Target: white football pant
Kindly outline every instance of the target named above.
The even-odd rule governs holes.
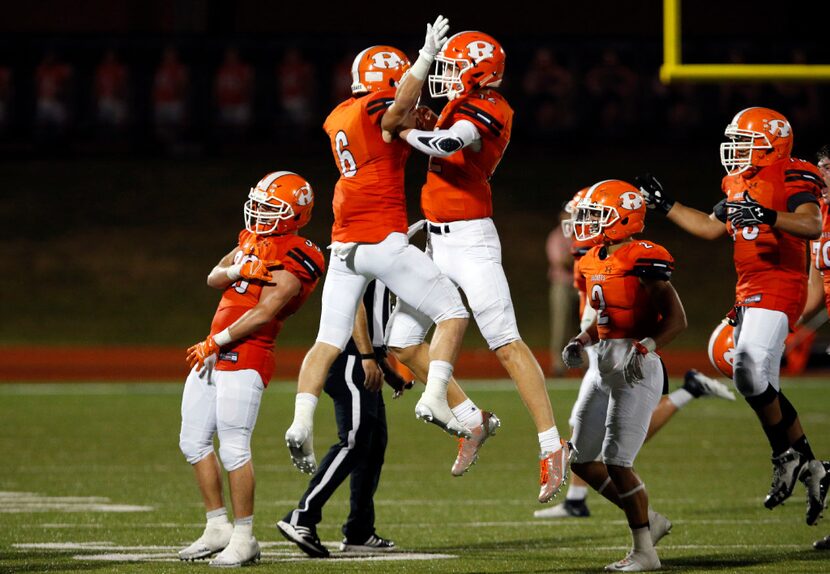
[[[599,361],[599,376],[591,382],[574,417],[574,429],[572,441],[577,453],[573,462],[580,463],[593,462],[601,453],[604,464],[626,467],[631,467],[645,439],[653,411],[658,405],[664,384],[662,367],[659,357],[653,352],[644,357],[643,370],[644,380],[631,387],[625,382],[621,363],[632,343],[632,339],[611,339],[600,341],[595,345]]]
[[[380,280],[402,301],[427,317],[430,323],[439,323],[445,320],[470,317],[456,288],[425,253],[409,243],[406,235],[402,233],[392,233],[378,244],[361,243],[356,245],[345,261],[332,254],[322,293],[322,308],[319,331],[316,340],[335,346],[342,351],[352,335],[356,311],[368,283],[373,279]]]
[[[780,365],[789,328],[786,313],[757,307],[747,307],[739,311],[739,321],[734,331],[735,348],[734,361],[734,380],[737,390],[745,397],[757,396],[764,392],[770,384],[776,391],[780,391]]]
[[[593,385],[598,383],[600,377],[598,367],[598,360],[596,348],[592,345],[584,348],[588,361],[588,366],[583,376],[580,386],[577,398],[573,406],[569,419],[569,424],[572,429],[576,425],[576,413],[581,407]]]
[[[477,324],[490,349],[494,350],[521,338],[518,329],[509,287],[501,263],[501,246],[494,222],[489,218],[432,224],[450,232],[439,234],[430,232],[428,253],[441,271],[464,292]],[[388,347],[405,348],[422,343],[433,322],[425,315],[404,302],[397,305],[388,325]]]
[[[189,463],[195,464],[214,451],[213,438],[216,433],[219,439],[219,456],[225,469],[231,471],[241,467],[251,459],[251,437],[255,426],[264,386],[258,372],[251,369],[235,371],[219,371],[214,369],[206,379],[200,379],[194,368],[188,376],[183,391],[181,410],[182,422],[180,436],[180,448]]]

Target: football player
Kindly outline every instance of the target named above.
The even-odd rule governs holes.
[[[369,281],[378,278],[400,299],[431,318],[438,326],[430,348],[426,387],[416,407],[416,415],[458,436],[470,436],[470,432],[454,416],[447,402],[447,390],[469,316],[454,285],[423,252],[408,243],[404,177],[404,166],[411,149],[402,141],[385,142],[383,133],[416,125],[420,118],[414,110],[426,76],[434,58],[446,41],[449,21],[439,16],[433,25],[427,25],[426,38],[418,59],[412,67],[404,53],[392,46],[373,46],[359,53],[352,64],[353,96],[336,107],[325,120],[323,128],[330,138],[335,163],[340,172],[333,199],[334,220],[329,271],[323,288],[320,324],[316,341],[305,357],[299,376],[294,419],[285,436],[293,462],[300,469],[311,474],[316,466],[312,440],[314,411],[330,367],[344,349],[352,333],[356,309]]]
[[[481,32],[467,31],[453,35],[435,58],[437,70],[428,77],[431,97],[446,97],[449,101],[430,129],[405,128],[397,130],[398,143],[404,142],[430,156],[428,173],[421,197],[431,257],[439,267],[464,293],[484,338],[516,384],[536,426],[540,448],[540,502],[547,502],[559,491],[567,476],[568,446],[558,433],[541,368],[519,333],[508,284],[501,263],[501,245],[492,217],[491,191],[489,182],[510,140],[513,112],[506,100],[496,89],[501,83],[504,74],[505,54],[500,44],[492,37]],[[390,321],[388,342],[398,358],[417,374],[425,372],[424,339],[433,322],[430,317],[404,299]]]
[[[646,437],[652,414],[660,401],[665,379],[665,368],[655,351],[672,341],[686,326],[685,311],[670,281],[674,265],[671,255],[660,245],[631,237],[644,229],[645,203],[637,188],[621,180],[605,180],[590,187],[576,207],[574,234],[579,241],[601,240],[601,244],[591,248],[579,261],[580,281],[596,314],[590,324],[563,349],[563,361],[571,368],[581,366],[583,349],[594,344],[596,349],[598,375],[586,389],[574,418],[573,446],[576,452],[571,469],[593,488],[624,511],[631,531],[633,546],[626,558],[605,567],[612,571],[645,571],[659,569],[661,563],[653,546],[670,530],[671,522],[650,509],[644,484],[633,468],[633,462]]]
[[[664,393],[652,415],[645,441],[647,441],[666,424],[676,413],[694,399],[711,396],[732,400],[736,400],[734,394],[721,383],[703,374],[692,368],[685,374],[683,386],[668,394]],[[593,321],[597,312],[592,306],[587,304],[588,299],[583,278],[579,270],[579,260],[595,245],[601,243],[601,235],[583,242],[573,237],[573,217],[577,205],[590,188],[583,188],[563,207],[572,217],[562,222],[562,231],[566,238],[570,238],[572,246],[571,251],[574,258],[573,273],[573,284],[579,295],[581,320],[580,326],[584,331]],[[556,506],[535,511],[534,518],[581,518],[591,516],[586,501],[588,490],[588,484],[578,476],[574,476],[568,488],[565,500]],[[592,345],[584,349],[588,359],[588,366],[583,376],[577,399],[573,405],[569,421],[571,428],[575,425],[576,415],[591,388],[599,378],[596,350]]]
[[[773,478],[764,506],[770,510],[790,497],[798,480],[804,483],[807,490],[806,523],[812,525],[820,519],[830,481],[830,475],[814,454],[805,434],[795,408],[781,390],[779,375],[784,342],[803,310],[807,293],[807,240],[820,238],[822,225],[819,205],[820,191],[824,184],[819,170],[812,163],[791,157],[794,131],[785,116],[769,108],[753,107],[739,111],[725,129],[726,142],[721,144],[721,162],[727,173],[720,186],[726,197],[715,205],[711,215],[684,205],[670,197],[656,178],[648,174],[636,179],[650,207],[667,216],[669,220],[693,235],[712,240],[730,233],[734,243],[734,261],[737,274],[734,373],[733,382],[758,417],[772,450]]]
[[[245,229],[240,232],[237,245],[212,269],[207,278],[207,285],[223,292],[212,322],[209,337],[188,349],[187,361],[191,368],[184,387],[181,410],[180,449],[194,469],[206,511],[207,524],[201,537],[178,554],[183,561],[206,558],[219,553],[211,562],[210,566],[233,567],[258,561],[261,548],[252,533],[255,485],[251,451],[251,440],[263,392],[274,371],[274,343],[286,319],[300,308],[315,288],[324,271],[325,261],[320,249],[297,233],[310,220],[314,201],[313,189],[305,179],[293,172],[279,171],[268,174],[251,189],[244,207]],[[222,475],[213,445],[214,435],[219,439],[219,458],[227,472],[235,521],[229,523],[222,491]]]

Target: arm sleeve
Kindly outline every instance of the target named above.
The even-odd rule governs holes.
[[[446,157],[481,139],[478,129],[472,122],[465,120],[460,120],[447,129],[428,131],[412,129],[407,133],[406,141],[414,148],[428,155],[438,157]]]

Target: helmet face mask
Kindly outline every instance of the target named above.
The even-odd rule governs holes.
[[[267,174],[256,186],[250,190],[243,209],[246,231],[259,235],[283,234],[293,232],[302,227],[310,220],[314,201],[313,191],[309,183],[300,176],[292,172],[283,171]]]
[[[604,233],[605,229],[611,226],[619,220],[619,214],[615,208],[592,202],[588,199],[583,199],[577,206],[574,221],[574,232],[575,238],[579,241],[589,241],[601,237]]]
[[[504,73],[505,53],[498,41],[485,33],[474,31],[464,31],[456,34],[448,39],[441,51],[435,56],[435,72],[428,76],[430,95],[435,98],[444,97],[452,100],[463,94],[486,87],[498,87],[501,83]]]
[[[754,107],[739,111],[725,129],[724,134],[729,140],[720,144],[720,154],[721,162],[728,175],[736,175],[746,172],[752,168],[761,168],[772,164],[781,159],[789,158],[792,150],[793,140],[792,129],[787,119],[779,113],[767,108]]]
[[[576,215],[574,219],[574,231],[576,239],[580,241],[589,241],[594,240],[594,244],[601,243],[619,243],[644,229],[646,205],[640,191],[629,183],[619,180],[604,180],[588,188],[576,206]]]
[[[464,85],[461,78],[464,71],[473,66],[469,61],[461,59],[451,59],[440,53],[435,57],[435,74],[428,75],[428,81],[430,96],[434,98],[442,97],[446,97],[451,101],[464,91]]]

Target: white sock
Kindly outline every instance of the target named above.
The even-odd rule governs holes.
[[[588,492],[588,488],[585,486],[578,486],[572,483],[571,483],[568,489],[566,496],[566,500],[573,501],[583,501],[586,499]]]
[[[654,550],[649,527],[645,526],[637,529],[631,529],[633,544],[633,550],[636,552],[653,552]]]
[[[679,409],[681,409],[695,398],[690,392],[683,388],[679,388],[668,395],[668,399]]]
[[[483,417],[480,409],[476,406],[472,400],[468,398],[468,399],[451,409],[453,413],[460,423],[470,429],[480,426],[483,422]]]
[[[249,537],[252,536],[253,519],[253,515],[250,516],[236,519],[234,522],[234,533],[238,533]]]
[[[209,526],[218,526],[229,523],[227,515],[227,511],[225,507],[221,507],[214,510],[206,512],[207,524]]]
[[[453,365],[445,361],[434,360],[430,361],[427,380],[426,388],[424,392],[436,397],[446,399],[447,390],[448,384],[453,372]]]
[[[560,435],[556,426],[554,426],[543,432],[538,434],[539,443],[541,452],[546,453],[550,453],[559,451],[562,448]]]
[[[294,423],[298,423],[309,428],[313,428],[314,413],[319,399],[314,395],[310,393],[297,393],[295,400],[295,406]]]

